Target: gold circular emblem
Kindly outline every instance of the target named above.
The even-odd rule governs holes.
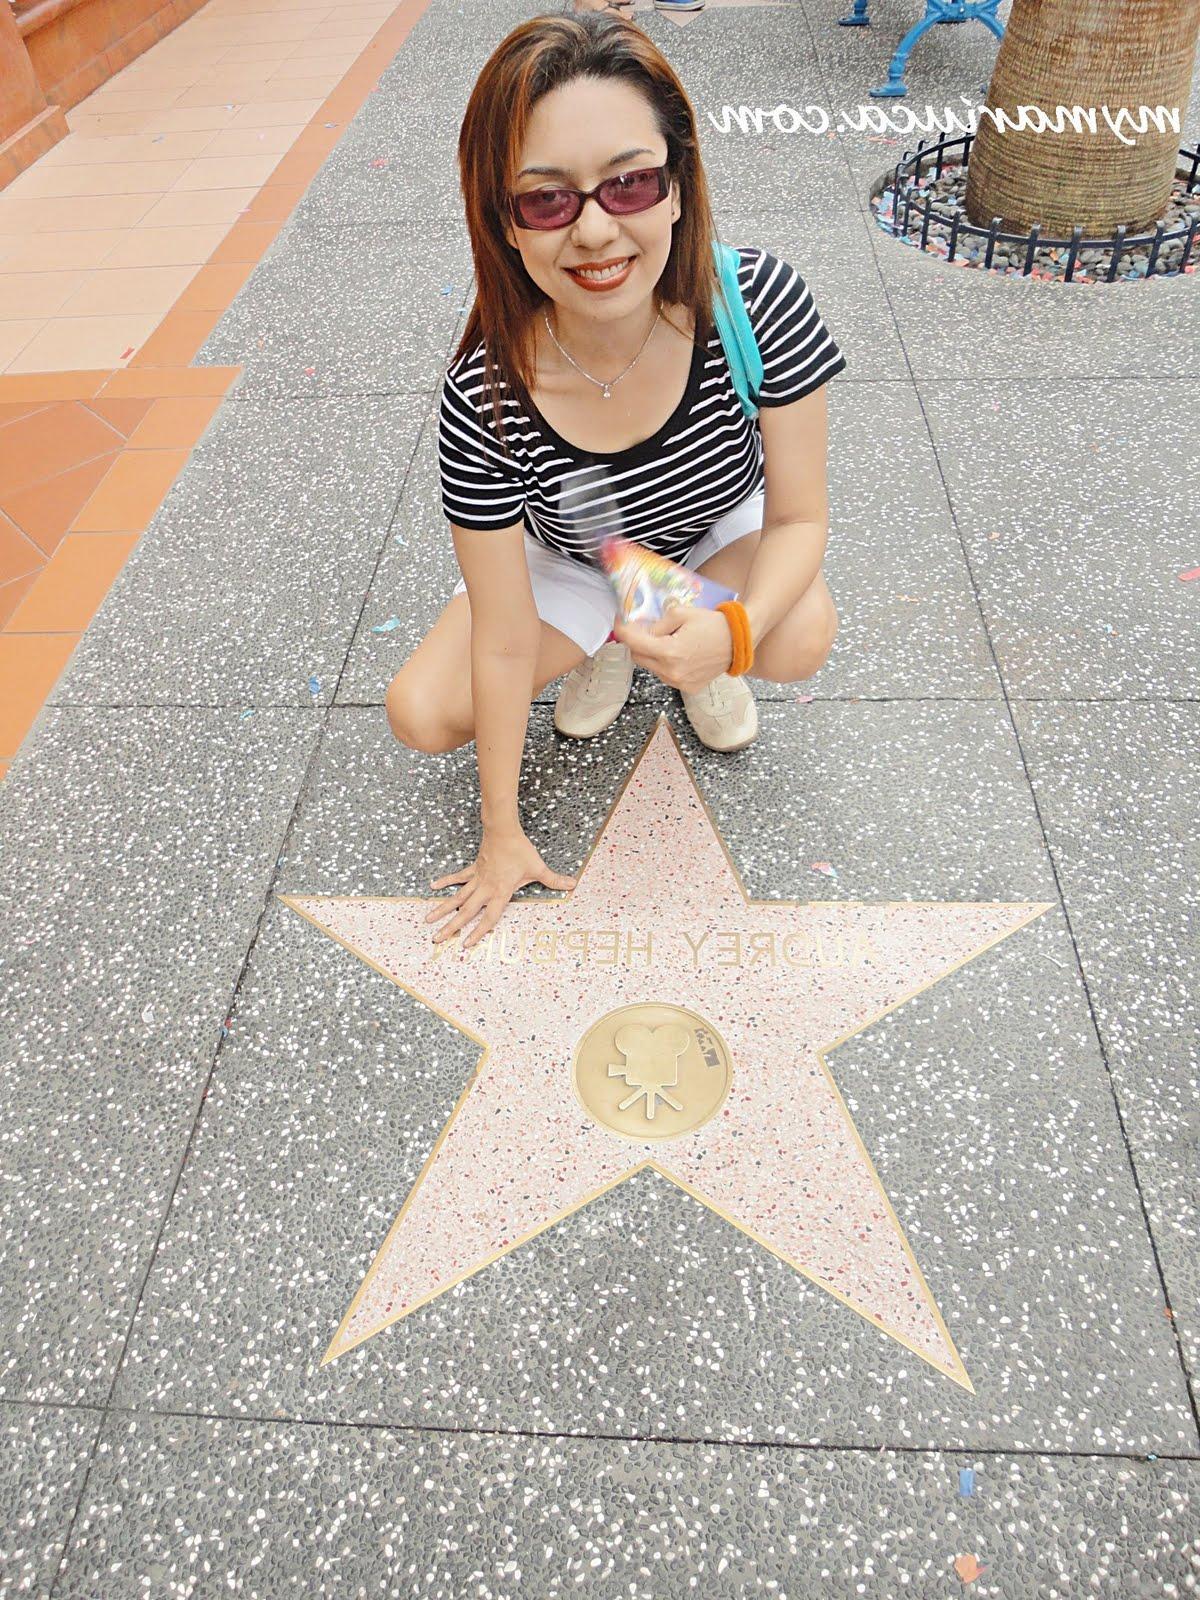
[[[572,1081],[579,1100],[591,1117],[610,1132],[639,1141],[672,1139],[690,1132],[713,1116],[727,1097],[733,1067],[728,1047],[715,1029],[696,1013],[672,1004],[639,1003],[611,1011],[595,1022],[580,1039],[573,1056]]]

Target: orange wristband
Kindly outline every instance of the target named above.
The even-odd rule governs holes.
[[[730,676],[745,674],[753,665],[754,651],[749,623],[744,607],[740,601],[732,600],[719,603],[716,609],[725,615],[733,640],[732,661],[727,671]]]

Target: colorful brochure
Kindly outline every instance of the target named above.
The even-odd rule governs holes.
[[[616,536],[609,536],[601,542],[599,552],[600,562],[616,594],[622,619],[627,622],[651,622],[660,618],[670,603],[714,609],[722,601],[735,599],[738,593],[635,543]]]

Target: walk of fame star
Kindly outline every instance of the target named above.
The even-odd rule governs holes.
[[[825,1060],[832,1049],[1049,909],[1045,903],[750,901],[664,715],[659,717],[569,894],[511,901],[496,928],[469,951],[458,936],[434,946],[424,897],[280,896],[287,904],[484,1047],[477,1071],[455,1107],[322,1360],[331,1361],[649,1166],[951,1379],[974,1389]]]

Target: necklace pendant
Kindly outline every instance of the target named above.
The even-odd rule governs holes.
[[[608,384],[602,386],[602,398],[606,400],[610,398],[610,388]]]

